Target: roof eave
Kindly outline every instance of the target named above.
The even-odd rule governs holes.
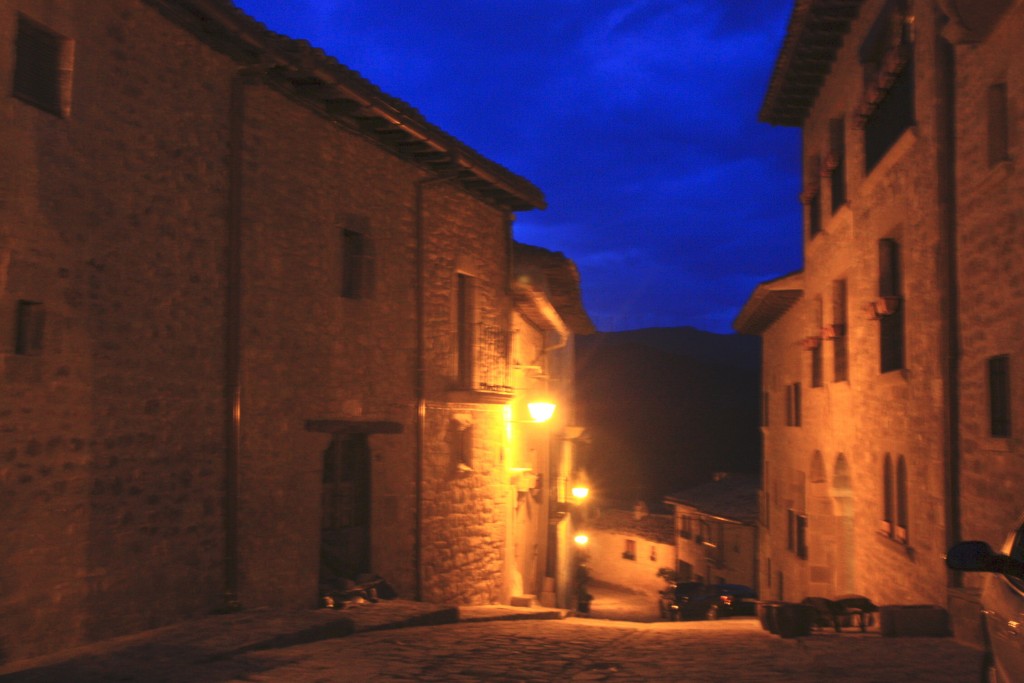
[[[732,324],[733,328],[741,334],[760,335],[795,304],[803,295],[803,274],[801,270],[793,273],[759,284],[743,307]]]
[[[317,113],[344,125],[433,174],[448,175],[468,192],[488,203],[507,211],[522,211],[547,208],[544,195],[535,185],[480,154],[432,124],[410,105],[388,95],[362,76],[304,40],[296,40],[273,32],[226,0],[145,0],[165,16],[187,29],[205,43],[260,72],[268,82],[287,92],[290,97],[302,101]]]
[[[796,0],[782,45],[771,75],[767,92],[759,113],[759,120],[774,125],[801,127],[814,103],[852,21],[857,15],[864,0]]]

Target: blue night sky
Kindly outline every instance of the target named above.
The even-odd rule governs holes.
[[[757,283],[801,267],[799,131],[758,123],[757,116],[794,0],[340,0],[235,0],[237,5],[271,29],[318,46],[467,145],[536,184],[547,197],[549,209],[517,214],[515,239],[564,253],[579,266],[585,306],[600,331],[686,325],[714,332],[731,332],[730,323]]]

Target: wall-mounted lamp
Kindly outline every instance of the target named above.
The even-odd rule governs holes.
[[[589,541],[588,535],[584,533],[578,533],[574,538],[575,543],[579,546],[583,547],[587,545]]]
[[[582,502],[588,496],[590,491],[588,486],[580,484],[572,487],[571,489],[571,493],[578,503]]]
[[[541,400],[527,403],[527,410],[533,422],[542,423],[551,419],[557,406],[552,402]]]

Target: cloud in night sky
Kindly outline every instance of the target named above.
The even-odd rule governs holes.
[[[684,325],[724,333],[756,284],[801,267],[801,233],[799,131],[758,123],[757,116],[792,7],[792,0],[309,0],[236,0],[237,5],[276,32],[310,41],[393,96],[408,102],[433,123],[479,152],[536,184],[546,194],[549,209],[517,214],[515,239],[566,253],[580,268],[585,305],[601,331]]]

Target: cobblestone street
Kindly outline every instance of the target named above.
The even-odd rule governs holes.
[[[647,618],[650,599],[606,588],[596,591],[595,612],[591,617],[568,617],[558,610],[498,606],[454,607],[396,600],[349,609],[282,612],[259,610],[210,617],[90,645],[0,669],[0,683],[310,683],[382,681],[559,681],[829,682],[833,681],[958,683],[978,681],[981,654],[948,638],[886,638],[877,633],[817,631],[808,637],[789,640],[764,632],[756,619],[742,617],[710,622],[619,621],[615,618]]]
[[[958,683],[976,680],[981,655],[948,639],[917,638],[889,639],[876,634],[824,633],[800,640],[784,640],[762,631],[754,619],[740,619],[712,622],[642,624],[573,618],[564,621],[471,623],[362,634],[349,638],[247,656],[251,669],[246,681],[334,681],[762,681],[811,682],[833,681],[886,682],[924,681]]]

